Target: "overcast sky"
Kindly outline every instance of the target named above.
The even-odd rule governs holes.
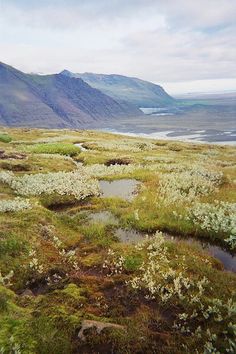
[[[236,90],[236,0],[64,0],[0,0],[0,61],[10,64],[26,72],[54,73],[66,69],[77,72],[115,73],[138,77],[162,84],[170,93],[189,92],[193,91]]]

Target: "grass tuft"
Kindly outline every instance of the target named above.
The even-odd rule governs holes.
[[[78,147],[73,144],[67,143],[46,143],[42,144],[36,144],[32,146],[27,146],[27,150],[33,153],[42,154],[58,154],[73,157],[80,153],[80,148]]]

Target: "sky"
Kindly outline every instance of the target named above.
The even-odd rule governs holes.
[[[236,89],[236,0],[39,0],[0,0],[0,60],[25,72],[50,73],[55,73],[65,69],[75,72],[88,72],[120,74],[137,77],[157,83],[162,84],[170,94],[190,92],[210,92]]]

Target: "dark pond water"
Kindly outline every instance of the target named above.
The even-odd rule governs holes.
[[[198,243],[204,251],[213,257],[221,261],[224,266],[225,269],[234,272],[236,272],[236,255],[232,255],[228,252],[219,247],[220,246],[210,245],[210,244],[194,240],[195,241],[191,241],[191,238],[190,240],[186,240],[186,242],[191,243]]]
[[[189,244],[196,245],[209,255],[221,261],[224,266],[225,270],[230,270],[228,271],[236,272],[236,255],[232,255],[227,251],[220,248],[219,246],[211,245],[208,243],[200,241],[190,238],[188,239],[176,237],[172,237],[167,234],[166,238],[175,242],[179,242],[180,241],[185,242]],[[115,232],[115,236],[122,242],[134,244],[140,242],[144,239],[146,234],[137,231],[133,229],[126,229],[118,228]]]
[[[201,240],[197,240],[193,238],[190,238],[172,237],[168,235],[165,237],[172,240],[176,242],[182,241],[192,245],[196,245],[209,255],[221,261],[224,266],[225,269],[234,272],[236,272],[236,255],[234,255],[218,246],[209,244],[208,242],[205,242]]]
[[[145,234],[140,232],[133,229],[125,229],[119,228],[115,231],[115,235],[121,242],[135,244],[140,242],[144,240],[145,236]]]
[[[104,197],[117,197],[130,201],[134,198],[136,192],[139,184],[141,184],[139,182],[133,179],[120,179],[122,180],[108,181],[99,181],[99,184],[101,192],[101,196]]]

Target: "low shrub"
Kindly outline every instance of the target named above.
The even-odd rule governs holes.
[[[106,166],[117,165],[127,165],[131,164],[131,160],[128,158],[112,158],[114,159],[109,159],[105,164]]]
[[[21,177],[15,177],[13,173],[4,171],[0,172],[0,182],[7,184],[19,194],[24,195],[29,195],[40,196],[44,195],[57,194],[61,196],[74,196],[78,200],[82,200],[89,196],[99,195],[99,186],[96,180],[91,178],[86,174],[82,171],[77,170],[73,172],[66,172],[48,173],[44,174],[42,173],[31,175],[25,175]]]
[[[2,161],[4,162],[1,162],[0,167],[5,170],[12,171],[20,172],[21,171],[29,171],[31,170],[31,166],[30,164],[22,163],[14,163],[6,161]]]
[[[100,223],[95,223],[93,224],[84,226],[81,228],[81,232],[84,236],[87,241],[93,243],[94,243],[98,246],[106,247],[110,245],[114,240],[112,234],[104,224]]]
[[[124,266],[124,268],[128,271],[132,272],[138,270],[142,263],[142,257],[137,255],[129,255],[125,257]]]
[[[53,154],[58,154],[70,156],[72,157],[75,156],[80,152],[80,148],[74,145],[75,144],[57,143],[43,143],[41,144],[37,144],[27,148],[28,150],[29,148],[30,152],[37,153],[42,154],[40,153]]]
[[[0,134],[0,142],[8,143],[12,141],[12,138],[7,134]]]
[[[25,241],[24,241],[18,236],[14,234],[6,234],[0,233],[0,257],[2,258],[5,256],[11,257],[15,257],[27,252],[27,245]]]
[[[0,203],[0,212],[15,212],[23,210],[32,208],[32,206],[29,201],[29,200],[17,197],[16,198],[7,200],[1,200]]]

